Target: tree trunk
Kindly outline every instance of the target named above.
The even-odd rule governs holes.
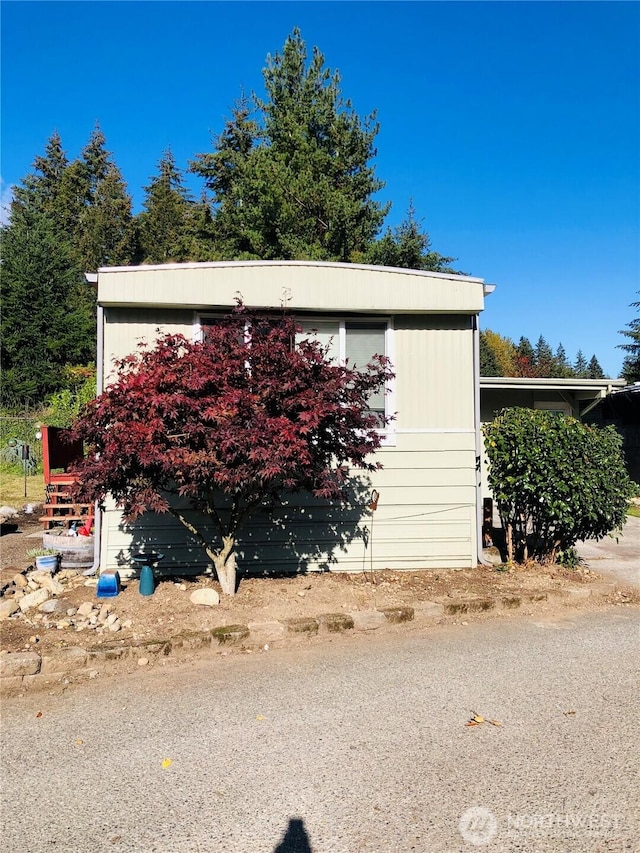
[[[235,542],[234,537],[223,537],[223,547],[218,553],[214,552],[208,551],[209,555],[213,560],[218,580],[222,589],[223,594],[233,596],[236,592],[237,575],[236,568],[236,558],[234,550]]]

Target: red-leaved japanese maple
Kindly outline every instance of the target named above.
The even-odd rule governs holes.
[[[388,359],[375,355],[368,366],[336,364],[316,339],[303,336],[293,317],[283,312],[276,317],[247,310],[240,301],[234,311],[209,329],[205,342],[192,342],[179,335],[167,335],[116,363],[117,376],[101,395],[87,406],[75,424],[75,434],[84,440],[88,453],[78,468],[78,495],[84,500],[102,500],[110,493],[130,522],[147,511],[173,514],[201,543],[214,566],[223,591],[233,595],[236,589],[236,544],[239,531],[255,512],[278,504],[287,492],[306,491],[322,499],[340,500],[350,466],[372,471],[381,466],[369,457],[381,444],[379,416],[369,412],[367,400],[393,376]],[[219,536],[213,542],[206,534],[207,524],[198,525],[197,517],[212,522]],[[185,499],[197,513],[184,514]]]

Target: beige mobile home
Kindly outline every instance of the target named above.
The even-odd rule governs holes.
[[[279,262],[252,261],[136,267],[102,268],[97,275],[99,376],[102,383],[109,382],[113,359],[133,352],[141,338],[151,343],[159,330],[198,339],[211,319],[229,309],[239,293],[247,306],[277,310],[285,302],[304,328],[330,344],[334,358],[365,361],[376,352],[390,357],[397,377],[382,398],[372,404],[397,415],[386,431],[379,457],[385,468],[371,475],[354,474],[350,500],[345,506],[329,505],[297,495],[270,516],[258,517],[239,538],[238,563],[243,570],[264,571],[398,569],[471,567],[477,563],[480,532],[478,341],[478,316],[489,288],[478,278],[388,268],[305,261]],[[161,569],[175,572],[201,572],[208,566],[205,552],[170,515],[147,515],[133,527],[126,527],[117,508],[108,505],[100,520],[100,569],[129,569],[132,553],[146,546],[166,554]],[[368,508],[374,488],[380,495],[376,511]]]

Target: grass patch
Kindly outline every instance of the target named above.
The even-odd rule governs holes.
[[[640,518],[640,506],[633,504],[629,504],[627,511],[627,515],[633,517]]]
[[[16,509],[20,509],[25,502],[42,503],[45,499],[45,491],[43,474],[28,475],[26,479],[27,495],[25,499],[25,481],[24,474],[11,465],[0,464],[0,504],[12,506]]]

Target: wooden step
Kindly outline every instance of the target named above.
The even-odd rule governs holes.
[[[81,521],[86,522],[89,516],[86,514],[82,515],[49,516],[40,517],[39,520],[45,529],[57,525],[69,527],[71,522],[76,521]]]
[[[92,504],[69,503],[64,504],[45,504],[44,509],[47,517],[54,517],[57,515],[61,517],[68,517],[69,512],[79,514],[88,514],[92,507]]]

